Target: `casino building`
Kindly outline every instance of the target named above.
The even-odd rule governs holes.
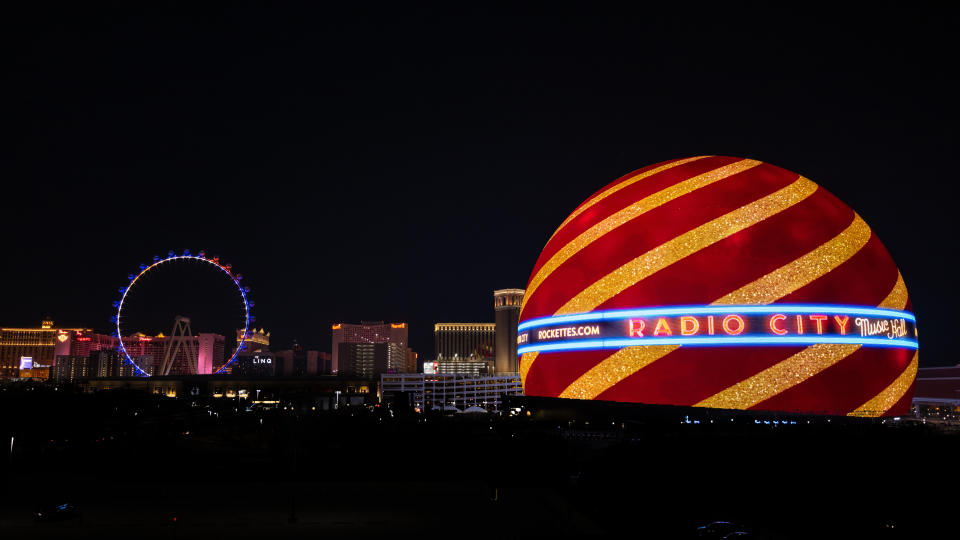
[[[518,372],[517,340],[517,327],[524,291],[520,289],[503,289],[494,291],[494,301],[495,323],[435,323],[435,360],[424,362],[424,373],[451,374],[468,374],[477,375],[489,373],[509,374]]]
[[[359,368],[356,359],[360,357],[366,358],[367,348],[350,347],[342,348],[340,344],[381,344],[392,343],[405,350],[408,357],[413,356],[412,351],[408,351],[408,327],[406,323],[386,323],[382,321],[361,321],[360,324],[339,323],[332,325],[332,372],[336,375],[341,369],[341,350],[351,351],[355,356],[345,360],[351,362],[348,367],[345,363],[343,370],[349,369],[355,372]],[[398,353],[394,352],[393,357],[398,359]],[[364,364],[367,360],[360,360],[360,364]]]
[[[85,365],[79,358],[88,357],[100,352],[117,350],[117,340],[114,336],[96,333],[86,329],[58,329],[53,331],[55,344],[51,349],[54,365],[62,358],[73,358],[71,365]],[[196,364],[201,368],[201,374],[210,372],[223,364],[226,359],[223,335],[209,333],[201,333],[191,337],[194,347],[185,347],[178,349],[174,360],[172,374],[189,374],[188,366]],[[123,338],[124,347],[130,357],[146,374],[157,375],[170,339],[162,333],[152,337],[139,332]],[[116,368],[107,368],[110,374],[102,376],[126,376],[129,367],[120,366]],[[111,356],[98,357],[93,365],[111,365]],[[59,379],[64,377],[74,368],[70,367],[67,371],[54,369],[51,375],[59,374]],[[193,354],[198,356],[192,360],[188,357]]]
[[[60,333],[70,331],[90,331],[81,329],[55,329],[52,319],[44,319],[39,328],[0,328],[0,379],[21,377],[21,369],[30,370],[32,376],[42,373],[47,373],[50,367],[54,364],[55,350]]]
[[[622,177],[588,197],[554,232],[534,266],[523,297],[518,326],[519,370],[527,396],[726,409],[855,416],[900,416],[909,410],[918,364],[917,321],[904,280],[888,251],[861,217],[829,192],[803,176],[757,160],[723,156],[699,156],[653,164]]]
[[[496,325],[492,323],[436,323],[434,332],[436,357],[438,361],[458,359],[464,360],[472,358],[478,361],[493,358]]]

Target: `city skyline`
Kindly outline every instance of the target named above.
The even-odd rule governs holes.
[[[47,13],[23,5],[7,19],[13,61],[9,129],[17,143],[6,148],[1,173],[10,180],[0,206],[10,228],[2,280],[18,285],[0,290],[0,323],[11,326],[32,325],[46,315],[68,326],[105,330],[115,292],[137,266],[168,250],[205,249],[242,269],[258,300],[258,324],[271,329],[278,346],[328,344],[331,323],[341,320],[393,320],[409,322],[411,348],[430,351],[433,325],[440,321],[489,321],[489,292],[506,287],[525,287],[537,254],[563,219],[586,197],[621,176],[647,164],[694,155],[737,155],[773,163],[810,178],[849,204],[871,225],[898,263],[911,293],[924,341],[923,366],[956,364],[948,347],[947,306],[954,303],[952,252],[942,247],[953,197],[949,197],[956,110],[945,76],[950,19],[932,8],[905,13],[893,6],[818,14],[771,7],[750,10],[723,25],[705,13],[694,20],[651,7],[622,17],[569,10],[516,12],[510,19],[482,10],[471,13],[329,11],[318,6],[235,9],[227,19],[213,6],[150,12],[134,5],[114,9],[107,18],[77,5]],[[816,26],[818,39],[796,42],[802,36]],[[359,39],[354,27],[375,28]]]
[[[950,344],[950,306],[959,302],[952,240],[959,108],[952,79],[958,13],[939,4],[633,3],[624,6],[589,3],[20,3],[9,5],[0,20],[8,143],[0,146],[0,218],[3,224],[0,300],[0,436],[3,452],[0,528],[5,537],[279,538],[460,534],[497,537],[589,534],[649,538],[934,538],[955,527],[953,449],[960,446],[960,362]]]

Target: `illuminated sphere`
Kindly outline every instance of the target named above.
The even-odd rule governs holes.
[[[890,416],[905,414],[910,406],[917,367],[916,329],[910,299],[896,264],[878,238],[854,211],[830,193],[800,175],[763,162],[727,156],[703,156],[656,163],[623,176],[590,196],[561,224],[545,246],[530,276],[520,316],[520,368],[525,395],[672,405],[841,415]],[[590,333],[590,320],[624,333],[618,341]],[[623,310],[650,315],[646,320],[622,318]],[[693,315],[682,321],[677,314],[691,306]],[[861,311],[878,318],[861,323]],[[536,350],[534,339],[549,343]],[[670,314],[659,322],[658,313]]]

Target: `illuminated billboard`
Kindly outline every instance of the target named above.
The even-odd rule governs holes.
[[[875,346],[917,348],[915,321],[913,314],[903,311],[832,305],[786,305],[746,306],[686,306],[682,307],[602,311],[572,316],[547,317],[524,322],[518,328],[518,352],[522,353],[543,351],[611,348],[650,345],[720,346],[729,345],[807,345],[836,343]]]
[[[544,247],[526,288],[518,330],[521,377],[526,395],[709,407],[873,416],[904,414],[908,410],[918,361],[916,321],[904,281],[888,252],[860,216],[834,196],[802,176],[756,160],[719,156],[703,156],[659,163],[626,175],[591,196],[562,223]]]

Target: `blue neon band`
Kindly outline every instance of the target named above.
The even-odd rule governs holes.
[[[916,323],[915,315],[907,311],[860,306],[827,304],[771,304],[769,305],[743,305],[677,306],[620,310],[610,310],[532,319],[518,325],[518,331],[561,323],[589,321],[611,320],[646,317],[663,317],[679,315],[744,314],[838,314],[901,318]]]
[[[826,344],[856,344],[868,347],[896,347],[918,349],[918,344],[916,340],[900,338],[895,339],[871,337],[811,336],[732,336],[730,337],[658,337],[597,339],[535,344],[518,347],[518,354],[534,352],[607,349],[618,349],[631,346],[671,345],[696,346],[729,346],[733,345],[744,346],[780,346]]]

